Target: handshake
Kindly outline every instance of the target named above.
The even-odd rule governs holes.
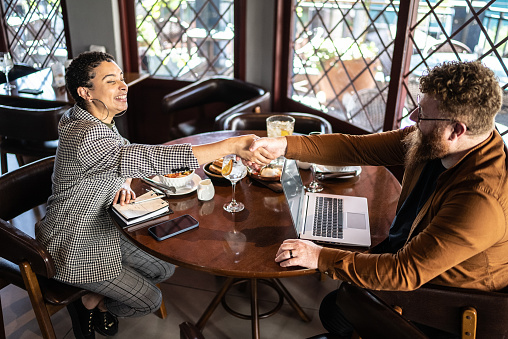
[[[268,165],[272,161],[285,154],[286,152],[287,142],[285,137],[269,138],[261,138],[254,135],[246,135],[227,139],[226,141],[230,142],[235,150],[234,154],[241,158],[244,164],[254,170],[259,170],[264,166]]]

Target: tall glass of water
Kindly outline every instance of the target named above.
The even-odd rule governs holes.
[[[15,88],[15,86],[10,84],[8,76],[8,74],[13,67],[13,62],[11,56],[9,52],[0,52],[0,71],[4,73],[5,74],[6,82],[3,87],[5,89],[10,91],[11,89]]]
[[[293,117],[285,115],[274,115],[266,118],[267,131],[267,135],[269,138],[287,136],[293,134],[295,124],[295,120]],[[278,166],[282,167],[284,161],[284,157],[280,157],[273,161],[269,164],[273,166]]]
[[[231,181],[232,185],[232,201],[224,205],[223,208],[227,211],[232,213],[242,211],[244,208],[244,204],[236,201],[235,196],[236,183],[245,177],[247,173],[247,168],[241,161],[236,159],[236,154],[230,154],[232,155],[225,156],[223,160],[222,171],[222,176],[226,178]]]

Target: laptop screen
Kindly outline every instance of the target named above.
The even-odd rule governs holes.
[[[295,160],[285,159],[285,161],[281,177],[281,182],[284,193],[289,206],[290,212],[298,236],[300,234],[302,222],[299,220],[302,218],[301,205],[303,202],[305,192],[302,180]]]

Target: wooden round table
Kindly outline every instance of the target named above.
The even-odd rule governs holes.
[[[252,298],[251,315],[245,318],[252,319],[253,338],[259,338],[259,314],[257,308],[257,280],[262,279],[271,283],[278,292],[283,295],[304,320],[308,320],[306,315],[282,284],[277,278],[315,274],[316,270],[300,268],[282,268],[274,261],[275,255],[281,243],[286,239],[296,237],[288,207],[283,193],[277,193],[249,178],[245,178],[237,184],[236,199],[244,203],[245,209],[238,213],[230,213],[223,210],[223,205],[231,200],[232,192],[231,183],[224,179],[214,179],[215,195],[211,201],[198,201],[196,192],[169,198],[170,207],[175,213],[157,220],[123,230],[130,240],[151,254],[176,265],[228,277],[223,287],[212,301],[196,325],[201,330],[228,290],[238,278],[251,280]],[[362,196],[368,199],[372,243],[373,247],[385,238],[395,214],[396,205],[400,192],[400,184],[392,174],[384,167],[363,167],[360,175],[352,179],[338,179],[323,181],[324,193]],[[184,214],[189,214],[199,221],[199,228],[178,235],[160,242],[151,237],[147,230],[148,226],[166,219],[171,219]],[[243,134],[253,133],[262,136],[266,136],[266,131],[220,131],[200,134],[171,141],[166,144],[190,143],[196,145],[208,143]],[[310,171],[301,171],[304,184],[310,181]],[[138,180],[133,180],[135,190],[141,192],[143,184]],[[195,172],[202,178],[206,177],[202,166]],[[350,248],[354,250],[366,250],[357,248]]]

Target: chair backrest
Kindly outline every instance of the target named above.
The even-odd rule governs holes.
[[[187,136],[192,134],[210,131],[217,129],[214,125],[216,117],[226,112],[230,113],[242,111],[249,112],[253,112],[257,110],[270,110],[270,93],[258,86],[241,80],[216,76],[193,83],[178,90],[166,95],[162,101],[162,111],[166,114],[170,116],[170,132],[175,137]]]
[[[51,179],[54,163],[54,157],[48,157],[25,166],[0,176],[0,221],[0,256],[16,264],[27,261],[31,264],[33,272],[48,278],[54,276],[55,270],[52,258],[43,246],[33,239],[34,225],[30,224],[23,230],[16,228],[7,221],[33,208],[45,203],[51,194]]]
[[[250,99],[261,96],[265,94],[265,90],[260,87],[238,79],[234,79],[216,76],[193,83],[165,96],[162,101],[163,109],[169,111],[180,110],[213,102],[223,102],[230,103],[232,106]]]
[[[477,338],[508,338],[508,292],[493,292],[433,285],[427,284],[413,291],[370,291],[388,304],[401,307],[404,317],[412,321],[437,328],[450,333],[458,335],[462,335],[462,316],[465,309],[472,308],[476,310],[477,316],[476,334]]]
[[[318,131],[327,134],[332,133],[332,126],[327,120],[319,116],[306,113],[289,112],[287,113],[237,113],[231,114],[224,119],[221,129],[226,130],[266,130],[266,119],[270,116],[279,114],[291,116],[295,118],[295,127],[294,132],[303,134],[307,134]]]
[[[357,286],[344,282],[339,288],[337,296],[337,304],[341,309],[344,315],[362,339],[429,339],[417,327],[408,321],[391,307],[368,291]]]
[[[15,64],[13,68],[9,71],[9,81],[12,81],[24,76],[31,74],[40,70],[36,68],[25,64]],[[6,78],[4,73],[0,73],[0,83],[4,83],[6,82]]]
[[[34,141],[48,141],[58,139],[58,124],[60,119],[63,114],[71,106],[52,103],[50,107],[41,101],[36,101],[20,100],[16,102],[9,102],[5,105],[3,99],[0,103],[0,136],[18,139]]]

